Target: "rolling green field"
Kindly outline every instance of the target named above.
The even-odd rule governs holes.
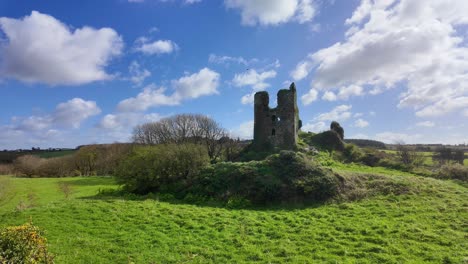
[[[62,150],[60,151],[54,151],[46,152],[42,152],[36,155],[39,157],[42,158],[50,158],[61,157],[74,154],[77,151],[75,150]]]
[[[418,152],[421,153],[424,157],[424,162],[423,164],[427,166],[433,166],[434,164],[433,160],[432,159],[433,154],[434,156],[434,152],[426,151],[422,152]],[[384,151],[386,153],[392,154],[396,154],[398,152],[395,150],[381,150]],[[464,165],[467,166],[468,166],[468,160],[466,152],[465,154]]]
[[[402,182],[408,185],[409,191],[402,195],[379,195],[353,202],[324,204],[313,206],[292,208],[282,207],[251,209],[229,209],[219,206],[199,205],[160,201],[156,198],[134,199],[127,197],[97,195],[100,189],[118,189],[113,179],[108,177],[93,177],[25,179],[0,176],[0,226],[19,225],[30,220],[46,232],[51,252],[56,255],[56,263],[268,263],[465,263],[468,259],[467,224],[468,188],[451,181],[444,181],[407,175],[392,175],[386,175],[396,182]],[[67,199],[59,187],[62,182],[67,182],[73,191]],[[340,168],[341,173],[346,173],[347,168]]]

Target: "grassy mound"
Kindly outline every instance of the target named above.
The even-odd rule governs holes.
[[[368,195],[361,201],[329,204],[313,207],[273,207],[251,210],[233,210],[222,207],[204,206],[163,202],[153,198],[133,200],[122,197],[96,195],[100,189],[118,189],[113,179],[100,177],[56,179],[10,179],[12,196],[4,203],[0,203],[0,227],[19,225],[32,219],[45,233],[48,240],[50,252],[56,256],[57,263],[281,263],[462,263],[468,255],[466,234],[468,189],[453,182],[405,175],[395,175],[390,171],[370,179],[359,172],[351,173],[340,167],[340,172],[355,190],[368,186],[380,186],[382,180],[394,182],[396,187],[384,185],[387,194]],[[29,194],[36,194],[35,205],[23,210],[15,210],[16,205],[22,200],[28,201]],[[62,182],[69,183],[73,190],[69,198],[65,198],[59,187]]]
[[[198,186],[192,188],[194,192],[204,196],[215,197],[222,200],[237,199],[243,199],[255,204],[265,204],[283,202],[312,202],[323,201],[334,197],[337,193],[339,183],[337,176],[332,171],[321,166],[319,164],[303,154],[290,151],[282,151],[278,154],[271,155],[264,160],[260,161],[241,162],[233,163],[219,163],[211,166],[203,171],[200,177]]]
[[[332,130],[328,130],[317,134],[311,133],[300,133],[299,135],[300,139],[304,141],[307,144],[315,147],[321,149],[330,151],[334,150],[338,150],[340,151],[344,150],[344,146],[345,146],[343,141],[338,133]]]

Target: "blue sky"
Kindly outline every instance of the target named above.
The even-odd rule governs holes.
[[[211,116],[229,130],[234,137],[250,138],[253,130],[252,94],[265,89],[270,92],[270,106],[275,107],[276,92],[294,81],[298,89],[298,103],[305,130],[317,132],[326,130],[333,119],[340,122],[345,130],[345,137],[377,139],[390,143],[401,141],[408,143],[468,143],[467,123],[468,117],[468,2],[464,0],[243,0],[160,0],[50,1],[2,0],[0,6],[0,149],[40,147],[73,147],[82,144],[128,141],[135,125],[179,113],[199,113]]]

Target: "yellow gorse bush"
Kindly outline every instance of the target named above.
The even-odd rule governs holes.
[[[31,222],[18,226],[8,227],[0,230],[0,263],[53,263],[53,256],[47,252],[47,239],[43,235],[40,229],[36,226],[34,226]]]

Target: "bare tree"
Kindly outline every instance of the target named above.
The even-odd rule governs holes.
[[[221,125],[211,118],[203,115],[187,114],[182,114],[162,119],[156,122],[142,124],[134,128],[133,135],[133,142],[140,144],[154,144],[177,143],[187,143],[187,142],[206,145],[207,150],[210,158],[213,162],[220,157],[223,152],[223,147],[226,140],[221,140],[227,137],[227,132]]]
[[[396,155],[400,162],[407,166],[419,166],[423,164],[424,160],[424,155],[404,144],[404,142],[398,142],[397,144],[396,151]]]

